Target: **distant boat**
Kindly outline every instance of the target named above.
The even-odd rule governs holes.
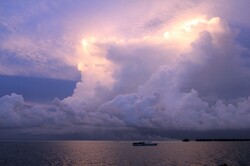
[[[184,139],[181,141],[185,142],[189,142],[191,140],[188,139]]]
[[[135,142],[131,145],[136,146],[157,146],[158,144],[159,143],[146,142],[140,141],[142,142]]]

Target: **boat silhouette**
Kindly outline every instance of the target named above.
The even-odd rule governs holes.
[[[134,146],[156,146],[159,144],[157,143],[149,142],[139,141],[141,142],[135,142],[131,144]]]

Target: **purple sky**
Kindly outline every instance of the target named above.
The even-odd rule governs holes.
[[[179,138],[186,136],[199,136],[216,135],[221,131],[228,136],[233,136],[236,131],[239,137],[245,137],[244,133],[250,129],[250,32],[249,12],[250,2],[246,0],[237,1],[229,0],[212,1],[208,0],[189,0],[185,1],[167,0],[154,1],[150,0],[72,0],[42,0],[32,1],[10,0],[0,2],[0,123],[1,139],[100,139]]]

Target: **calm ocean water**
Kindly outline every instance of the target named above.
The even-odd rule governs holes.
[[[160,141],[157,147],[133,147],[132,142],[122,141],[57,141],[55,142],[0,142],[0,166],[6,166],[69,166],[73,165],[78,166],[92,165],[103,166],[152,166],[167,166],[171,165],[190,166],[205,166],[203,165],[212,166],[217,166],[225,163],[230,166],[250,166],[250,142],[186,142],[188,143],[177,141]]]

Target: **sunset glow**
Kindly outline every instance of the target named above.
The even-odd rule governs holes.
[[[249,10],[250,1],[244,0],[239,1],[227,0],[213,1],[209,0],[199,1],[190,0],[182,1],[171,0],[151,1],[117,0],[112,1],[90,0],[73,1],[63,0],[53,2],[48,0],[24,1],[10,0],[12,1],[0,1],[0,126],[1,134],[0,139],[33,138],[53,138],[60,137],[69,139],[79,137],[98,139],[127,139],[162,138],[195,132],[199,134],[212,130],[233,130],[237,131],[249,130],[250,122],[250,79]]]

